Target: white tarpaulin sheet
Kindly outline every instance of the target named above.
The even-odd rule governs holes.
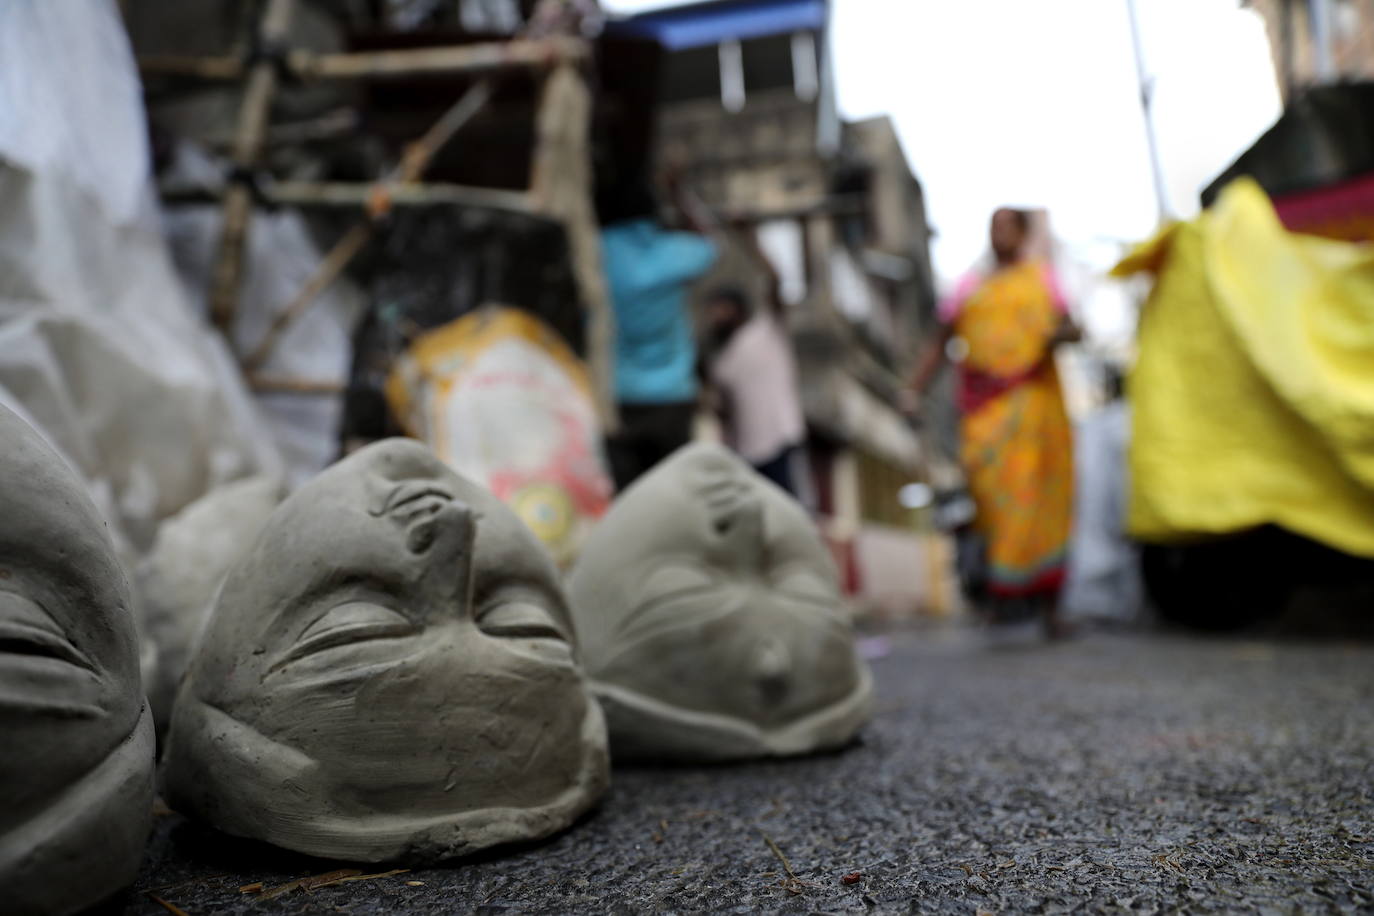
[[[322,258],[300,214],[292,210],[255,211],[250,229],[233,337],[238,353],[252,352],[262,341],[274,317],[310,280]],[[352,346],[349,334],[362,299],[355,286],[340,278],[315,298],[309,308],[283,333],[259,372],[264,377],[343,386],[347,379]],[[282,453],[290,484],[300,484],[337,458],[343,402],[342,394],[279,391],[261,393],[256,397],[266,427]],[[174,262],[193,303],[206,303],[220,236],[220,208],[214,204],[169,208],[162,217]],[[177,187],[198,186],[219,189],[225,169],[187,142],[179,145],[166,179]]]
[[[280,473],[280,458],[222,340],[198,317],[175,274],[159,224],[149,173],[146,128],[135,64],[113,0],[6,0],[0,4],[0,308],[0,399],[32,422],[84,476],[125,550],[142,551],[151,543],[157,524],[220,482],[257,472]]]
[[[1116,401],[1087,415],[1077,426],[1075,441],[1075,515],[1067,581],[1063,599],[1063,613],[1075,619],[1123,623],[1138,621],[1144,602],[1137,547],[1126,536],[1127,470],[1126,454],[1130,431],[1129,409],[1124,401]]]

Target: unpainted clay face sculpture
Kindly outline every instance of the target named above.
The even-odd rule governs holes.
[[[395,439],[367,446],[325,471],[279,506],[250,552],[229,574],[177,698],[165,761],[167,798],[173,806],[230,832],[317,856],[357,861],[433,861],[502,843],[540,838],[567,826],[602,795],[608,778],[605,727],[575,658],[572,625],[552,562],[530,532],[490,493],[454,473],[416,441]]]
[[[140,690],[137,648],[126,581],[105,524],[75,474],[29,425],[0,405],[0,737],[0,905],[8,913],[68,913],[93,905],[134,881],[151,824],[154,740],[151,718]]]
[[[570,579],[569,588],[589,677],[605,712],[616,758],[715,760],[802,753],[846,744],[871,714],[871,676],[856,655],[849,621],[842,608],[832,559],[807,515],[790,497],[719,445],[695,444],[680,449],[629,488],[593,532]]]

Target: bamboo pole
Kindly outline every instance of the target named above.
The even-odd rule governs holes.
[[[252,196],[248,187],[236,181],[227,188],[224,197],[219,250],[212,282],[209,308],[211,320],[227,337],[231,336],[239,289],[243,258],[252,210]],[[231,158],[236,169],[247,171],[256,167],[263,145],[271,103],[277,87],[277,75],[274,63],[267,59],[258,59],[251,67],[240,108],[235,140]],[[260,44],[267,46],[282,42],[290,26],[295,0],[269,0],[258,26]]]
[[[307,120],[284,124],[269,125],[264,140],[265,147],[293,146],[301,144],[333,139],[358,133],[361,122],[361,118],[356,110],[349,108],[341,108],[332,112]],[[231,149],[234,141],[232,134],[207,138],[205,144],[217,150]]]
[[[303,81],[380,79],[449,74],[487,74],[503,70],[552,67],[567,62],[583,61],[590,57],[590,48],[584,40],[567,36],[414,49],[322,54],[305,50],[290,51],[283,62],[293,76]],[[144,77],[164,76],[183,77],[212,81],[230,81],[240,78],[245,72],[245,60],[236,56],[145,55],[137,61]]]
[[[244,62],[239,56],[198,56],[171,54],[141,55],[137,60],[140,72],[145,78],[163,76],[192,78],[208,81],[232,81],[240,79],[244,73]]]
[[[589,56],[587,44],[580,39],[558,36],[541,39],[525,39],[448,47],[335,54],[292,53],[288,62],[293,72],[304,80],[385,79],[440,74],[469,73],[489,73],[502,70],[551,67],[567,61],[583,60]]]
[[[620,426],[614,391],[613,360],[615,325],[603,267],[600,237],[592,195],[592,180],[589,130],[591,115],[590,93],[575,67],[567,63],[558,67],[545,82],[536,118],[535,149],[531,165],[530,194],[538,208],[565,223],[575,279],[588,314],[588,357],[596,403],[604,431],[614,434]]]
[[[363,220],[350,228],[331,249],[299,292],[275,317],[259,344],[242,363],[244,370],[249,373],[261,366],[270,355],[278,340],[291,324],[304,313],[320,293],[331,285],[351,261],[369,242],[373,233],[373,222]]]
[[[406,182],[385,186],[386,201],[393,206],[417,206],[437,204],[448,204],[520,212],[536,212],[529,195],[523,192],[444,183]],[[366,206],[378,190],[376,186],[360,183],[329,183],[283,182],[273,186],[270,198],[290,206]]]
[[[308,208],[364,208],[373,205],[380,193],[387,206],[397,207],[445,204],[523,213],[540,213],[528,193],[445,183],[401,183],[382,186],[373,183],[282,181],[273,183],[261,189],[261,197],[271,205]],[[205,203],[222,199],[223,191],[201,186],[163,185],[160,190],[163,203]]]
[[[531,193],[448,183],[408,182],[386,186],[385,191],[389,204],[399,207],[449,204],[518,212],[548,213],[547,204],[536,200]],[[363,182],[274,181],[257,189],[261,198],[274,206],[340,208],[367,206],[377,193],[378,184]],[[755,224],[771,220],[803,218],[821,215],[857,215],[862,207],[857,195],[844,195],[840,199],[799,207],[768,209],[724,209],[716,211],[720,222],[732,225],[740,223]],[[191,184],[163,184],[159,189],[161,199],[167,204],[215,202],[223,199],[223,189]]]

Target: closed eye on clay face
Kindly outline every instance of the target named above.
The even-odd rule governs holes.
[[[696,565],[680,561],[680,565],[664,566],[651,573],[638,591],[638,598],[632,610],[616,624],[621,640],[631,640],[664,624],[683,621],[682,600],[687,600],[690,606],[697,606],[693,601],[703,596],[719,596],[729,591],[729,586],[719,577]],[[708,600],[708,604],[717,610],[727,607],[725,603]]]
[[[493,600],[488,600],[478,613],[476,621],[479,628],[489,636],[500,638],[553,639],[570,643],[569,636],[557,622],[553,613],[530,595],[512,595],[502,596],[498,594]]]
[[[802,566],[792,565],[775,572],[772,578],[773,587],[782,594],[790,598],[833,607],[837,600],[836,589],[821,576]]]
[[[716,614],[748,606],[747,593],[731,581],[698,566],[685,564],[662,567],[651,574],[641,589],[635,609],[619,622],[619,638],[629,640],[656,630],[663,625],[681,621],[685,610],[700,619],[702,614]],[[769,590],[783,600],[833,616],[837,622],[842,621],[835,588],[825,578],[802,563],[787,562],[767,572]]]
[[[87,670],[95,670],[92,662],[71,643],[52,618],[38,605],[24,596],[13,592],[0,592],[0,655],[48,658],[68,663]]]
[[[324,613],[306,628],[289,651],[273,666],[274,670],[299,659],[329,649],[371,640],[403,637],[416,633],[419,629],[411,620],[396,611],[376,603],[358,600],[339,604]]]
[[[663,567],[655,571],[649,576],[641,590],[641,604],[661,602],[711,588],[718,583],[706,570],[695,566],[678,565]]]

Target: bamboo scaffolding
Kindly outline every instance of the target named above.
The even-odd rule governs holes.
[[[356,133],[361,123],[359,113],[351,108],[341,108],[333,112],[303,121],[268,126],[264,142],[266,147],[292,146],[334,139]],[[217,150],[231,149],[234,141],[231,135],[209,137],[205,141],[207,145]]]
[[[336,243],[298,294],[276,316],[259,343],[242,362],[245,371],[251,373],[264,363],[280,338],[294,321],[304,314],[320,293],[332,283],[372,237],[375,218],[383,212],[385,197],[377,197],[374,201],[367,218],[356,224]],[[416,181],[423,173],[436,153],[473,117],[489,102],[492,92],[491,82],[485,80],[472,87],[440,117],[424,136],[407,148],[399,164],[381,185],[383,189],[394,183],[403,184]]]
[[[437,48],[329,54],[298,50],[270,53],[284,43],[295,0],[268,0],[258,26],[257,47],[267,53],[221,56],[151,55],[138,59],[144,77],[180,77],[223,82],[247,78],[231,155],[237,179],[253,172],[269,139],[268,115],[280,74],[301,80],[372,80],[446,74],[489,75],[471,87],[420,139],[405,150],[400,162],[380,183],[274,182],[259,187],[238,179],[222,189],[165,187],[164,197],[169,203],[221,199],[224,213],[219,257],[212,280],[210,311],[214,324],[227,334],[232,329],[251,209],[255,196],[274,204],[302,207],[359,207],[366,215],[337,241],[296,296],[278,312],[260,341],[240,362],[255,390],[317,394],[337,394],[332,384],[256,374],[281,338],[372,238],[378,218],[394,206],[449,204],[546,215],[562,220],[567,227],[578,288],[590,315],[589,361],[596,384],[598,406],[608,432],[617,428],[617,417],[611,387],[612,312],[600,265],[600,243],[591,199],[588,136],[590,101],[576,65],[591,59],[589,43],[568,33],[570,8],[558,0],[541,0],[525,36],[508,41]],[[517,68],[548,71],[538,110],[530,191],[522,192],[419,182],[435,154],[490,101],[495,76]],[[323,126],[327,134],[339,129],[333,123]]]
[[[226,189],[223,201],[220,242],[211,285],[209,312],[213,324],[228,336],[232,330],[239,292],[242,264],[253,204],[251,189],[241,182],[234,182]],[[241,105],[231,159],[236,170],[250,171],[256,168],[263,147],[271,104],[277,87],[277,72],[271,60],[263,58],[254,62],[250,69]],[[260,44],[267,46],[283,41],[290,26],[295,0],[269,0],[257,25]]]
[[[588,358],[595,389],[595,400],[604,430],[612,434],[620,428],[615,396],[612,360],[615,324],[602,263],[601,243],[591,191],[592,179],[589,131],[591,100],[586,84],[573,66],[563,65],[554,70],[544,84],[536,120],[536,150],[531,163],[530,194],[539,210],[562,220],[568,234],[575,280],[588,314]]]
[[[393,183],[281,181],[265,184],[258,190],[262,201],[270,205],[309,208],[348,208],[363,209],[377,205],[379,198],[388,207],[424,206],[442,204],[533,214],[541,212],[528,193],[445,183]],[[168,204],[200,204],[222,200],[224,190],[198,186],[163,185],[160,189],[161,199]]]
[[[141,55],[137,60],[140,73],[144,78],[161,76],[191,78],[209,81],[234,81],[240,79],[244,72],[244,60],[238,56],[201,56],[166,54]]]
[[[554,67],[564,63],[585,61],[591,54],[586,41],[568,35],[444,47],[324,54],[303,50],[293,50],[284,55],[282,64],[291,76],[302,81],[405,78],[415,76],[470,73],[484,75],[504,70]],[[250,64],[241,56],[144,55],[138,59],[139,70],[145,77],[168,76],[214,81],[235,81],[269,60]]]

